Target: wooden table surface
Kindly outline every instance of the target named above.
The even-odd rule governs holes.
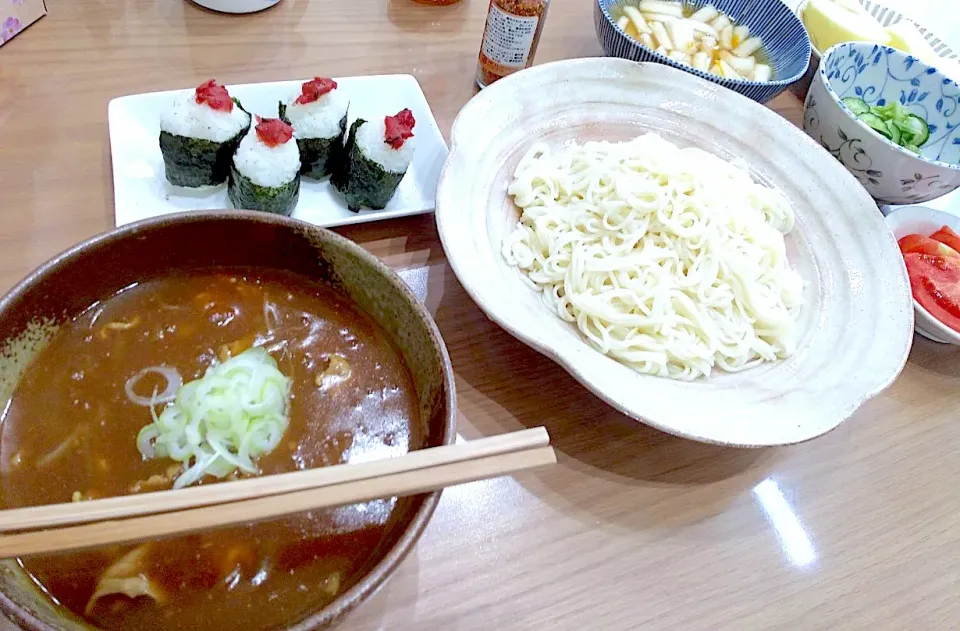
[[[960,453],[960,425],[953,408],[960,401],[958,352],[918,339],[901,379],[831,434],[797,447],[748,451],[725,449],[679,440],[631,421],[601,403],[557,366],[519,343],[486,319],[461,288],[444,258],[431,215],[340,230],[398,269],[433,311],[453,358],[460,400],[459,431],[467,439],[544,423],[549,428],[561,462],[549,470],[447,490],[421,542],[387,585],[342,625],[347,630],[407,629],[430,630],[554,629],[558,630],[955,629],[960,625]],[[445,134],[461,106],[473,95],[476,58],[487,7],[485,0],[465,0],[451,7],[423,7],[406,0],[288,0],[261,14],[238,17],[214,14],[179,0],[48,0],[50,14],[0,50],[0,289],[5,290],[49,256],[114,224],[106,112],[108,100],[119,95],[187,87],[214,76],[224,84],[357,74],[410,73],[417,77]],[[536,61],[600,55],[588,0],[553,0]],[[771,105],[795,123],[800,119],[800,103],[787,93]]]

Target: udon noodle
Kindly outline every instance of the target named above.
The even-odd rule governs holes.
[[[802,296],[803,280],[788,264],[784,237],[794,226],[794,213],[784,195],[754,181],[745,170],[697,148],[681,148],[652,133],[624,143],[589,142],[552,151],[544,144],[534,145],[520,161],[508,191],[522,212],[517,228],[504,239],[502,253],[508,263],[519,268],[554,314],[576,325],[593,347],[642,373],[688,380],[710,374],[714,366],[733,372],[790,355],[794,348],[793,334]]]

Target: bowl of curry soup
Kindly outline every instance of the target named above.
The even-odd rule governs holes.
[[[395,274],[361,247],[334,233],[279,216],[235,211],[207,211],[146,220],[95,237],[46,262],[0,300],[0,507],[9,508],[94,499],[396,456],[414,449],[452,443],[455,436],[455,397],[450,359],[431,316]],[[315,630],[331,626],[374,591],[412,548],[435,508],[439,493],[310,512],[278,520],[133,545],[0,562],[0,609],[21,628],[33,631],[92,629],[155,631]]]

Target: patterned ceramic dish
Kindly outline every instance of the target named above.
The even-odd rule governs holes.
[[[946,60],[944,64],[954,68],[954,73],[947,72],[956,80],[960,74],[960,62],[956,53],[942,40],[920,24],[881,4],[867,0],[859,0],[861,4],[869,15],[873,17],[881,26],[886,27],[904,21],[912,22],[936,54]],[[822,53],[817,46],[816,42],[811,39],[811,60],[808,68],[803,78],[791,86],[791,90],[798,95],[801,99],[805,98],[819,65]],[[796,5],[794,11],[802,19],[803,11],[810,0],[802,0],[798,3],[792,0]]]
[[[761,103],[768,101],[802,78],[808,68],[811,46],[805,28],[795,13],[779,0],[681,0],[684,6],[694,10],[707,4],[712,4],[738,24],[744,24],[750,28],[751,33],[761,37],[774,71],[774,79],[768,82],[727,79],[689,67],[658,53],[635,40],[618,27],[611,11],[624,0],[596,0],[594,7],[594,19],[596,32],[606,55],[638,61],[651,61],[671,66],[721,85]]]
[[[912,234],[930,235],[945,225],[960,233],[960,216],[921,206],[904,206],[888,214],[885,219],[896,239]],[[960,333],[948,327],[935,318],[914,299],[915,317],[915,328],[918,334],[933,341],[946,344],[960,345]]]
[[[459,114],[451,130],[452,147],[438,187],[436,217],[444,249],[458,279],[483,311],[514,336],[554,360],[599,397],[628,416],[668,432],[699,441],[738,446],[767,446],[804,441],[829,431],[894,380],[903,366],[913,338],[913,307],[904,264],[896,244],[873,201],[851,175],[799,129],[769,109],[717,85],[660,64],[594,57],[539,65],[496,82],[474,97]],[[797,326],[799,348],[789,359],[733,374],[718,373],[710,378],[687,383],[643,375],[591,348],[575,327],[557,318],[501,254],[503,239],[516,226],[519,214],[506,192],[520,158],[535,141],[555,147],[571,141],[627,140],[652,130],[680,146],[694,146],[744,164],[754,178],[783,192],[796,210],[797,226],[785,239],[789,261],[805,280],[804,303]]]
[[[824,56],[806,100],[803,122],[803,129],[844,165],[879,203],[894,204],[918,203],[947,194],[960,186],[960,86],[937,70],[911,56],[892,48],[869,43],[850,42],[831,47]],[[880,105],[897,100],[908,110],[927,121],[931,137],[921,147],[920,156],[892,143],[858,119],[840,101],[847,96],[860,97],[871,105]]]

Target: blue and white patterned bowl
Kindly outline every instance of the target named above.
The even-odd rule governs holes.
[[[852,42],[835,45],[824,54],[806,100],[803,123],[804,130],[842,163],[879,203],[912,204],[942,196],[960,187],[960,86],[941,72],[912,56],[889,47],[869,43]],[[840,101],[846,96],[856,96],[875,106],[898,100],[908,111],[926,120],[931,132],[929,140],[920,147],[921,155],[915,154],[891,142],[859,120]]]
[[[761,37],[774,71],[774,79],[767,82],[727,79],[681,64],[645,46],[628,35],[617,26],[611,12],[624,0],[595,0],[594,19],[596,32],[606,55],[638,61],[653,61],[674,67],[721,85],[761,103],[769,101],[803,76],[807,69],[811,54],[810,40],[800,19],[780,0],[682,0],[683,5],[694,10],[711,3],[735,22],[749,27],[751,34]]]

